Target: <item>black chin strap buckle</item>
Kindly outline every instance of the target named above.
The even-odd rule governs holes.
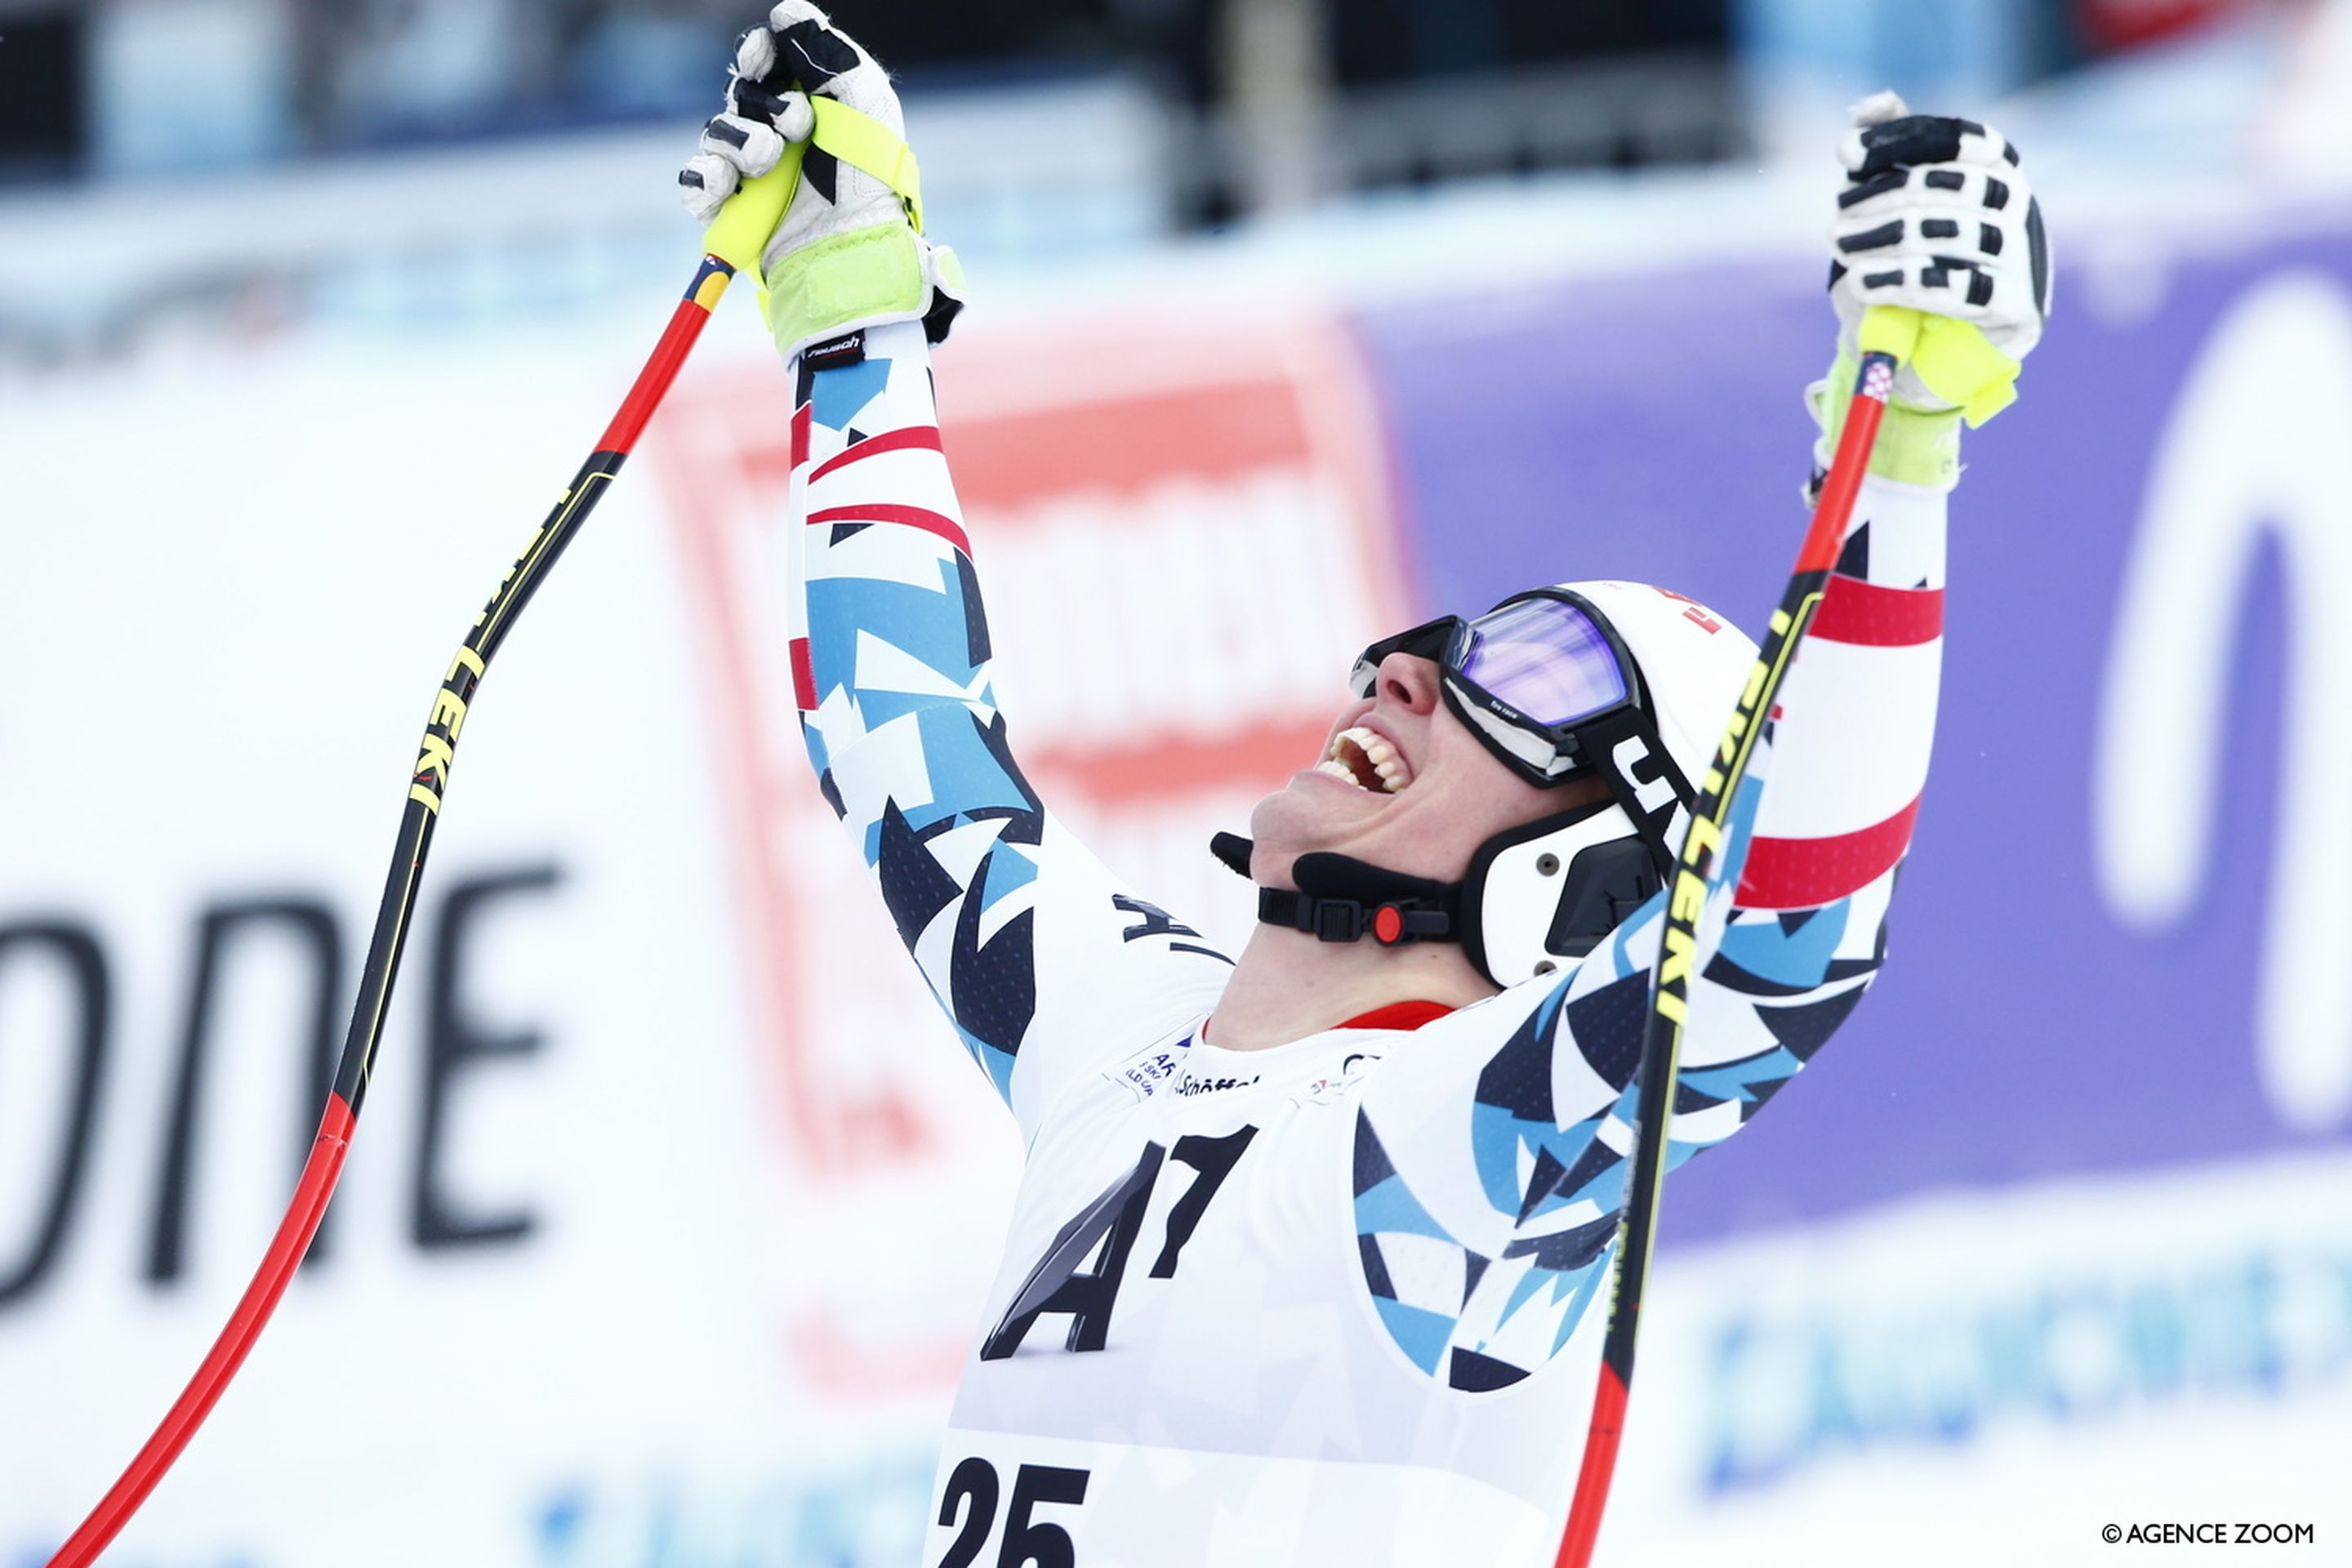
[[[1447,940],[1452,934],[1453,920],[1444,910],[1428,907],[1416,900],[1368,905],[1354,899],[1324,897],[1262,888],[1259,896],[1260,921],[1308,932],[1323,942],[1352,942],[1368,936],[1386,947],[1426,940]]]
[[[1326,942],[1351,942],[1360,939],[1364,928],[1362,907],[1351,900],[1313,899],[1302,900],[1302,912],[1307,916],[1317,940]]]
[[[1260,888],[1258,905],[1259,921],[1310,933],[1322,942],[1353,942],[1368,935],[1383,946],[1398,946],[1418,941],[1460,941],[1455,910],[1460,905],[1462,887],[1386,871],[1337,854],[1318,853],[1299,858],[1293,873],[1298,879],[1334,889],[1327,894]],[[1253,842],[1235,834],[1219,833],[1212,839],[1212,854],[1235,873],[1248,877]],[[1351,897],[1339,890],[1352,887],[1365,897]]]

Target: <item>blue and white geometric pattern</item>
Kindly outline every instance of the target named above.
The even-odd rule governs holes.
[[[805,443],[794,464],[798,611],[795,644],[806,665],[802,733],[823,795],[852,833],[902,939],[969,1052],[1027,1126],[1080,1055],[1068,1028],[1037,1029],[1041,1009],[1060,1008],[1064,1024],[1116,1002],[1219,986],[1231,963],[1179,922],[1141,930],[1111,875],[1053,821],[1014,760],[992,681],[990,634],[957,500],[937,436],[929,370],[918,326],[874,330],[862,362],[803,374],[799,416]],[[1036,949],[1040,884],[1049,868],[1054,899],[1080,915],[1066,923],[1063,950],[1046,965]]]
[[[1565,1345],[1609,1278],[1627,1180],[1637,1066],[1647,1022],[1650,970],[1664,916],[1660,894],[1571,971],[1546,989],[1528,984],[1486,1006],[1517,1003],[1523,1016],[1478,1073],[1465,1135],[1431,1137],[1415,1110],[1394,1112],[1377,1084],[1368,1095],[1356,1133],[1354,1186],[1359,1248],[1366,1283],[1398,1349],[1429,1375],[1466,1393],[1510,1386],[1543,1365]],[[1694,984],[1669,1140],[1668,1169],[1734,1133],[1801,1068],[1857,1003],[1883,959],[1884,916],[1895,873],[1832,905],[1799,912],[1733,909],[1730,895],[1769,760],[1769,730],[1732,816],[1726,877],[1706,925],[1714,954]]]

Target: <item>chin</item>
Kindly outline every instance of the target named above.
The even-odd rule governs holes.
[[[1290,890],[1295,886],[1288,873],[1297,858],[1314,849],[1318,837],[1311,803],[1300,800],[1295,788],[1285,788],[1265,795],[1252,810],[1248,826],[1254,847],[1251,862],[1252,880],[1263,886]]]

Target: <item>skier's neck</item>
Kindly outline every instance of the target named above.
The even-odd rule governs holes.
[[[1371,941],[1327,944],[1304,932],[1263,923],[1255,927],[1220,999],[1204,1039],[1223,1049],[1264,1049],[1338,1026],[1351,1019],[1397,1003],[1421,1000],[1458,1007],[1494,994],[1497,989],[1475,970],[1457,945],[1427,942],[1387,949]]]

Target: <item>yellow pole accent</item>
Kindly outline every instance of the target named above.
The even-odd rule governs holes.
[[[1909,362],[1916,353],[1923,323],[1922,313],[1906,308],[1881,305],[1867,307],[1856,336],[1860,353],[1887,353],[1900,362]]]
[[[776,167],[768,174],[744,183],[727,201],[704,233],[704,251],[740,272],[750,271],[756,277],[761,256],[797,185],[804,145],[789,143]]]
[[[1910,365],[1921,383],[1940,398],[1961,408],[1970,427],[1980,426],[2015,400],[2020,362],[1993,346],[1974,323],[1897,307],[1875,306],[1866,310],[1856,341],[1862,353],[1884,352]]]

